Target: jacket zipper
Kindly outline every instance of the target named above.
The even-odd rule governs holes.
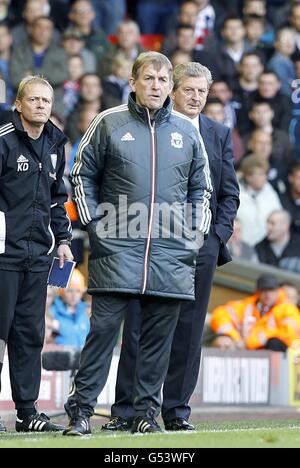
[[[32,237],[33,227],[35,218],[36,208],[37,198],[40,181],[41,174],[42,170],[43,167],[41,162],[39,162],[38,165],[39,168],[38,179],[36,187],[35,197],[34,202],[34,206],[32,220],[31,228],[29,238],[28,247],[29,253],[29,257],[31,257],[30,245]]]
[[[31,257],[30,245],[32,237],[33,228],[36,210],[36,207],[38,191],[40,183],[41,171],[42,173],[43,166],[42,162],[39,161],[37,157],[35,157],[33,158],[37,161],[39,169],[38,179],[36,188],[36,192],[34,202],[34,208],[33,213],[32,222],[29,239],[28,244],[29,257]],[[48,149],[47,154],[49,154],[51,150],[55,147],[56,144],[53,144],[49,150]],[[50,251],[46,254],[48,255],[51,253]],[[51,219],[50,222],[51,224]]]
[[[142,294],[144,295],[146,290],[148,277],[148,272],[150,252],[151,236],[153,226],[154,216],[155,189],[156,181],[156,158],[155,135],[155,122],[151,125],[151,119],[149,110],[147,108],[150,129],[151,133],[152,160],[152,171],[151,184],[151,202],[150,206],[149,227],[147,241],[145,254],[144,267],[144,278],[142,290]]]

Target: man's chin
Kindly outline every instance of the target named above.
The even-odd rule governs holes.
[[[200,112],[198,111],[191,111],[189,108],[187,111],[181,112],[188,117],[193,120],[194,119],[199,116]]]
[[[49,119],[46,117],[42,117],[40,118],[36,118],[34,122],[32,123],[35,125],[41,125],[46,124]]]

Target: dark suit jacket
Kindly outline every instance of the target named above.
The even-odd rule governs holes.
[[[230,262],[232,259],[226,245],[232,234],[233,230],[233,223],[236,217],[239,204],[239,188],[234,167],[234,163],[232,147],[231,130],[223,125],[213,121],[200,114],[200,131],[207,151],[214,190],[211,201],[211,208],[213,221],[211,225],[221,242],[218,264],[220,266]]]

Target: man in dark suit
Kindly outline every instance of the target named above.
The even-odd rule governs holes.
[[[197,383],[200,368],[202,336],[214,274],[217,265],[221,266],[232,260],[226,245],[233,232],[233,224],[239,204],[239,190],[234,168],[230,129],[205,117],[201,113],[206,103],[212,81],[212,76],[209,70],[198,63],[191,63],[175,67],[173,97],[175,110],[193,121],[199,132],[199,138],[204,142],[214,188],[211,204],[213,221],[210,233],[198,256],[196,271],[196,302],[187,301],[183,304],[174,338],[169,368],[164,387],[164,399],[162,413],[166,429],[171,431],[194,430],[193,426],[187,422],[191,413],[189,402]],[[140,325],[140,313],[137,303],[133,301],[125,321],[122,352],[119,367],[116,394],[116,402],[112,408],[112,420],[102,428],[112,431],[129,429],[132,415],[133,379],[138,345]]]

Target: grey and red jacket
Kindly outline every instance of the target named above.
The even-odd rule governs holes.
[[[63,178],[65,163],[64,146],[67,140],[64,134],[50,121],[44,127],[44,137],[43,154],[37,154],[31,144],[28,134],[24,131],[19,114],[15,110],[11,123],[5,125],[0,128],[0,269],[14,271],[30,271],[39,272],[46,271],[49,267],[51,254],[57,242],[66,239],[71,239],[71,224],[63,204],[67,201],[67,195]]]
[[[211,221],[210,200],[212,189],[208,165],[197,131],[190,120],[173,110],[170,98],[152,120],[149,111],[135,103],[135,94],[130,94],[128,105],[107,110],[95,118],[82,140],[77,153],[75,164],[71,172],[71,179],[74,189],[74,197],[82,224],[87,228],[90,237],[91,251],[89,263],[89,292],[94,293],[127,293],[137,295],[147,295],[194,300],[194,285],[195,263],[199,248],[192,248],[189,228],[185,231],[183,236],[176,236],[172,230],[176,222],[170,224],[170,235],[163,235],[165,227],[156,207],[162,205],[182,207],[188,203],[193,207],[200,206],[200,215],[196,220],[196,210],[192,212],[195,217],[192,222],[202,240],[209,231]],[[132,235],[131,228],[139,224],[140,236]],[[108,222],[108,234],[103,236],[103,227]]]

